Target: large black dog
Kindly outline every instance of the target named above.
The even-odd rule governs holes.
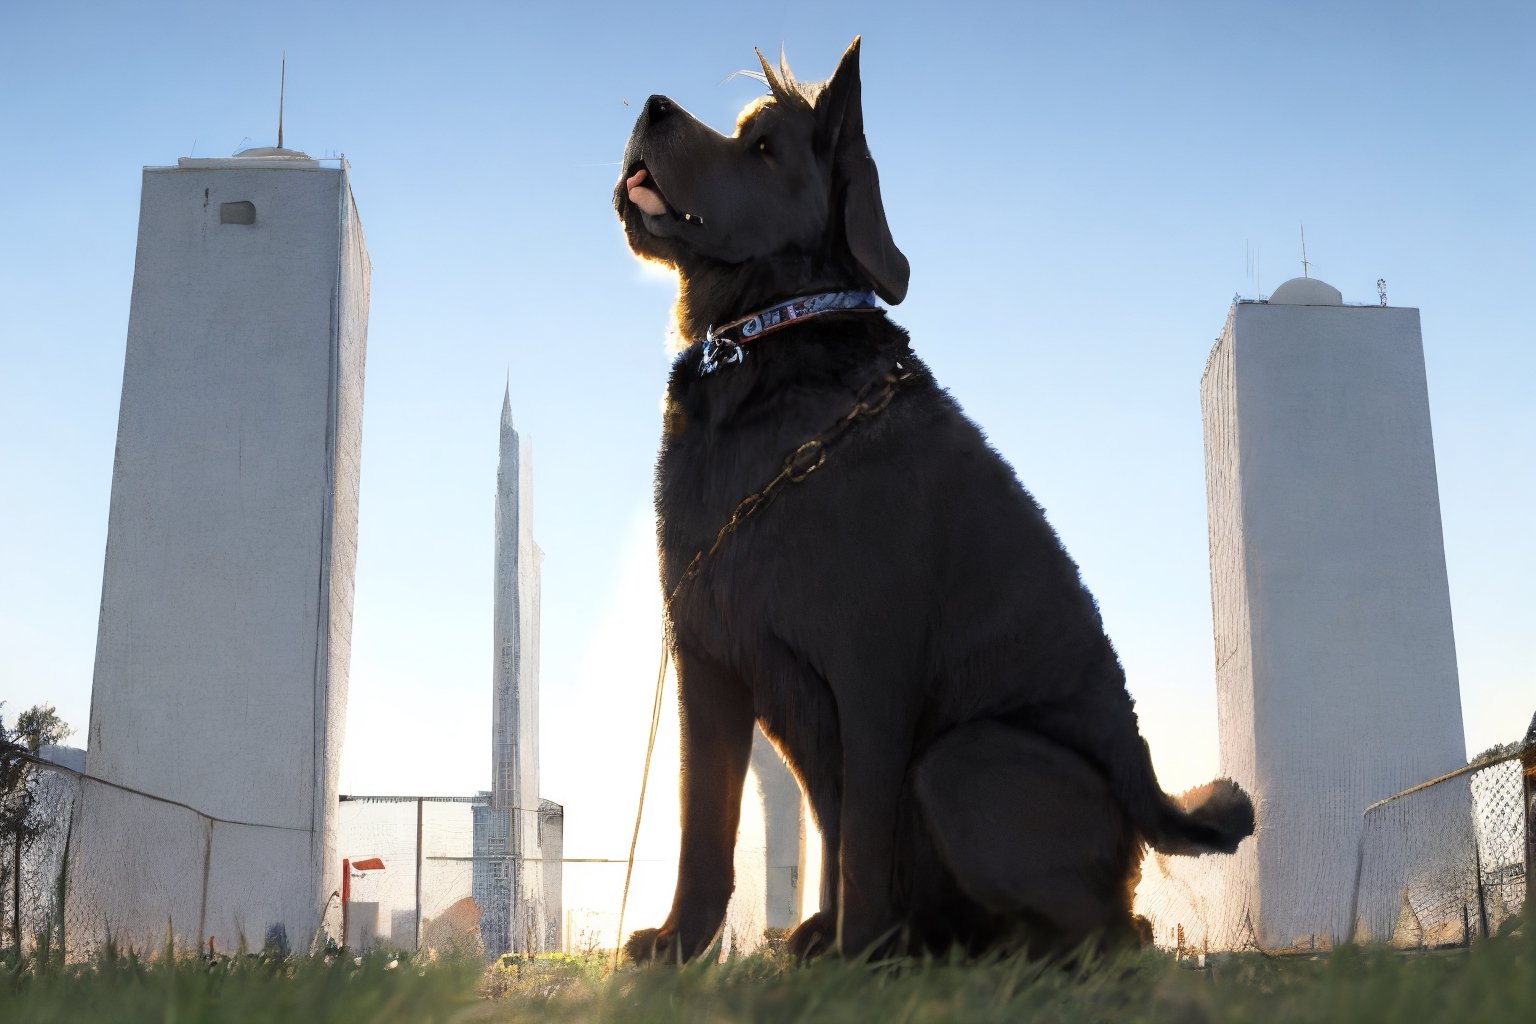
[[[614,201],[633,251],[678,272],[677,329],[694,343],[675,362],[656,480],[661,570],[680,689],[682,732],[682,848],[674,905],[662,928],[635,933],[627,947],[634,958],[685,959],[706,950],[718,934],[733,887],[733,850],[754,722],[777,744],[807,793],[825,841],[821,909],[790,937],[796,951],[1024,946],[1054,953],[1091,938],[1133,938],[1130,898],[1144,843],[1170,853],[1230,852],[1253,830],[1253,806],[1237,785],[1222,779],[1176,801],[1159,788],[1117,658],[1079,573],[1031,496],[911,350],[907,335],[875,306],[905,297],[909,265],[891,238],[863,131],[857,39],[828,83],[809,86],[761,61],[771,94],[745,110],[732,137],[716,133],[663,96],[650,97],[632,132]]]

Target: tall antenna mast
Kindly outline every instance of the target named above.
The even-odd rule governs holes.
[[[283,130],[283,121],[285,90],[286,64],[285,50],[282,55],[280,78],[280,95],[277,137],[277,148],[282,149],[284,145]]]
[[[1305,238],[1304,223],[1301,223],[1301,240],[1302,262],[1304,277],[1310,277],[1309,270],[1310,264],[1307,258]]]

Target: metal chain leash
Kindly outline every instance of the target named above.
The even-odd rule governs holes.
[[[670,624],[673,604],[684,587],[698,575],[707,559],[715,555],[729,536],[769,501],[785,484],[802,482],[826,463],[829,449],[860,420],[874,417],[886,409],[900,387],[915,376],[898,362],[893,369],[862,388],[849,411],[823,433],[804,442],[786,457],[779,472],[760,490],[743,499],[717,533],[709,548],[698,551],[690,561],[666,600],[664,611]]]

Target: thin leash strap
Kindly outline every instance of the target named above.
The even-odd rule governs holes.
[[[618,968],[624,945],[624,922],[642,819],[649,774],[660,721],[666,673],[669,665],[670,644],[664,637],[653,702],[653,706],[634,829],[628,856],[618,924],[618,942],[615,952],[614,968]]]

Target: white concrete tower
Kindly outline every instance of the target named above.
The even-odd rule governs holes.
[[[510,949],[520,951],[536,949],[546,931],[542,908],[543,881],[540,875],[539,810],[539,627],[541,551],[533,539],[533,495],[531,446],[514,430],[508,386],[502,409],[496,503],[492,749],[492,810],[508,812],[508,854],[511,879]]]
[[[87,756],[88,773],[158,800],[100,786],[86,789],[71,872],[72,921],[88,918],[120,940],[152,948],[165,944],[168,918],[179,941],[229,950],[243,939],[257,948],[279,925],[294,948],[307,948],[340,877],[335,842],[337,781],[349,670],[370,265],[345,163],[333,167],[281,148],[248,151],[230,159],[181,159],[175,167],[145,167],[109,522]]]
[[[1227,900],[1250,918],[1260,942],[1269,947],[1347,938],[1362,810],[1372,802],[1465,763],[1465,747],[1418,309],[1343,305],[1337,289],[1305,277],[1282,284],[1267,302],[1236,302],[1210,356],[1202,383],[1222,770],[1250,790],[1259,805],[1260,831],[1231,862]]]

